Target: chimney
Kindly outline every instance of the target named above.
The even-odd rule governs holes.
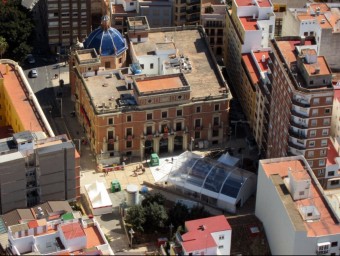
[[[316,16],[319,16],[320,14],[320,7],[317,7],[316,10]]]
[[[305,45],[305,36],[301,36],[300,43],[301,46]]]
[[[262,55],[262,60],[261,58],[263,64],[264,63],[265,63],[266,60],[265,55]]]
[[[254,18],[252,19],[256,19],[256,14],[254,13],[252,17]]]

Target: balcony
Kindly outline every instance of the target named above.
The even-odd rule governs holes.
[[[302,129],[307,129],[308,127],[308,125],[303,123],[301,123],[294,121],[293,117],[291,120],[290,118],[290,124],[295,127]]]
[[[290,141],[288,143],[289,147],[291,147],[295,149],[302,150],[306,150],[306,146],[299,144],[295,144],[294,142]]]
[[[308,108],[310,107],[310,103],[307,102],[307,101],[300,98],[297,99],[293,98],[292,102],[293,104],[304,108]]]
[[[188,6],[193,5],[199,5],[200,4],[200,0],[187,0],[186,3]]]
[[[295,130],[291,128],[290,130],[289,128],[289,135],[296,138],[301,139],[307,139],[307,135],[303,133],[295,131]]]
[[[200,13],[200,9],[198,8],[189,8],[191,9],[187,9],[186,12],[188,14]]]
[[[212,127],[213,130],[220,130],[218,129],[222,128],[220,124],[214,124]]]
[[[291,111],[292,115],[302,118],[304,118],[309,117],[309,113],[304,113],[296,111],[297,110],[292,109]]]

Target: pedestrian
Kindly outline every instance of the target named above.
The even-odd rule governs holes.
[[[174,161],[173,156],[171,159],[171,160],[173,164],[173,159]]]

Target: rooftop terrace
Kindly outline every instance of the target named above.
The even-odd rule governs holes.
[[[256,5],[255,2],[257,3],[259,7],[268,7],[272,6],[270,1],[268,0],[237,0],[235,1],[238,6],[249,6]]]

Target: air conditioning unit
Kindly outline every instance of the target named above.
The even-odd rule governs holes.
[[[325,242],[323,243],[319,243],[317,244],[317,248],[316,253],[320,255],[323,255],[328,253],[329,251],[330,246],[330,242]]]

